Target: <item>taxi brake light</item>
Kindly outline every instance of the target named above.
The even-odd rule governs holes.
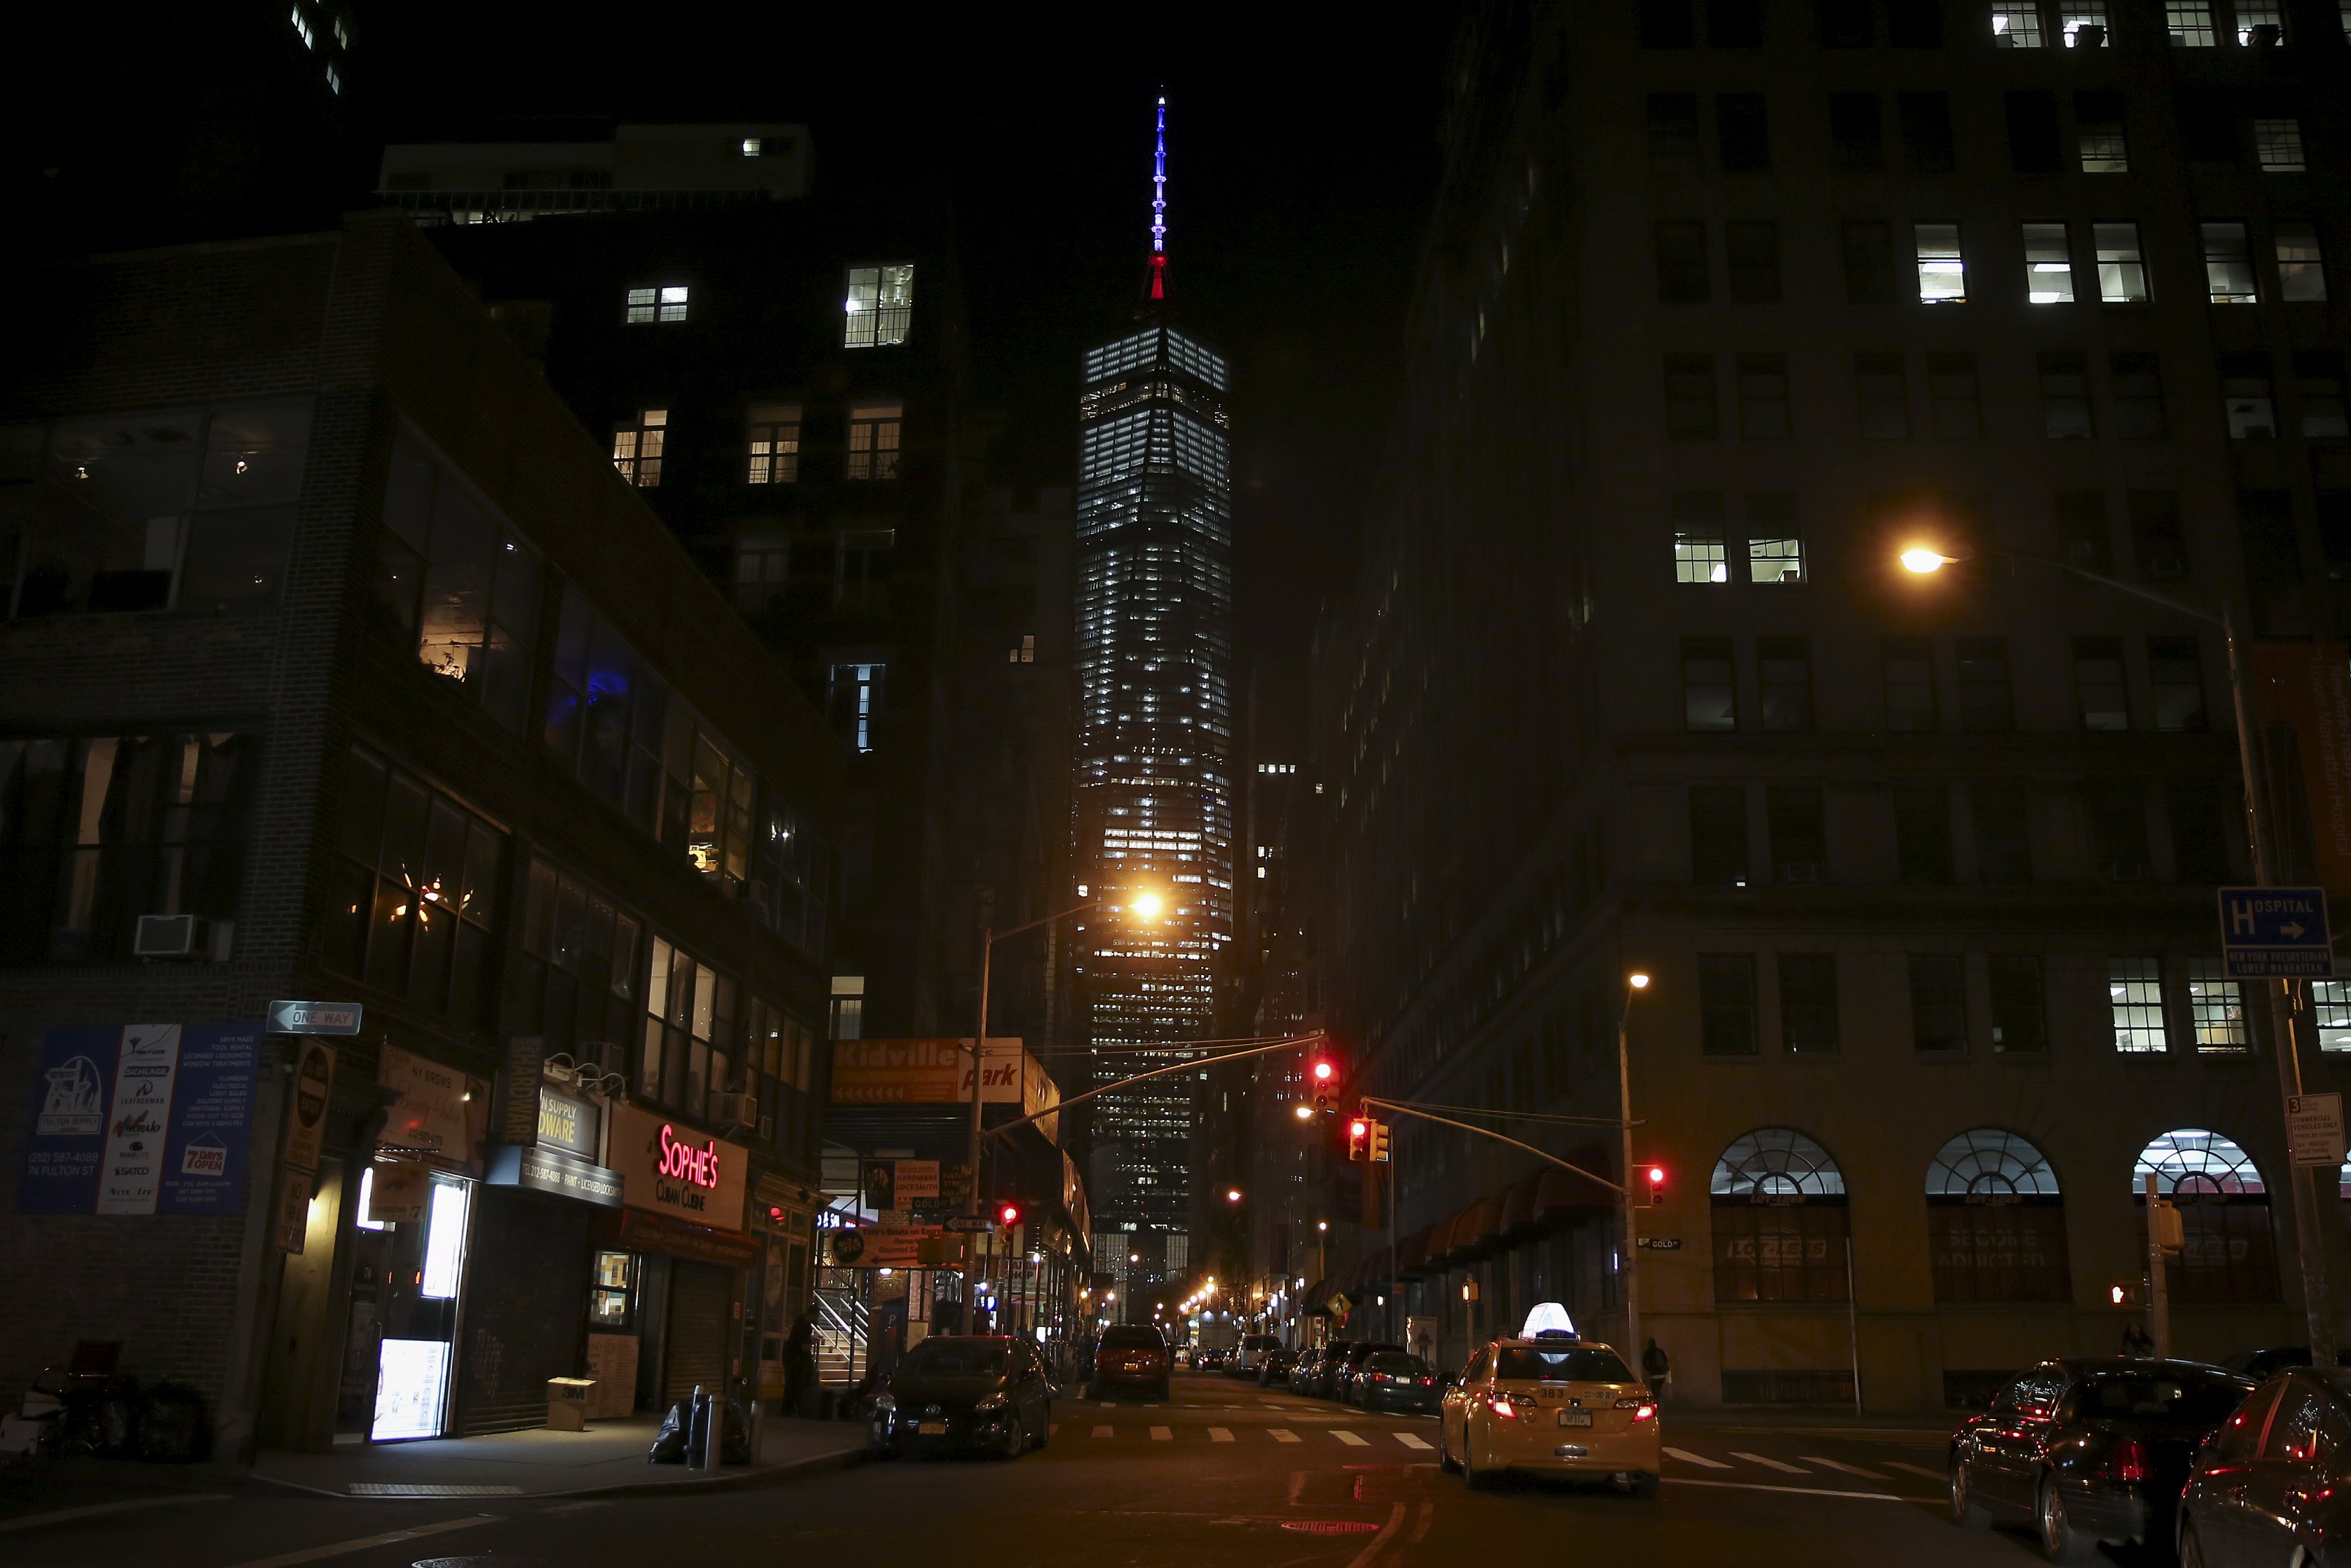
[[[1489,1397],[1489,1408],[1493,1414],[1506,1419],[1514,1419],[1518,1416],[1515,1407],[1507,1396],[1497,1394]]]

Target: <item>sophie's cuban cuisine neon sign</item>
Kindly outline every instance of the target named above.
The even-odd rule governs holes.
[[[659,1158],[658,1169],[661,1176],[684,1181],[705,1189],[715,1189],[720,1185],[718,1144],[714,1140],[698,1147],[677,1138],[673,1125],[664,1122],[658,1135]]]

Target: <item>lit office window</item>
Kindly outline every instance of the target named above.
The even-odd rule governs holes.
[[[2282,8],[2277,0],[2235,0],[2233,6],[2239,45],[2247,47],[2260,47],[2282,45],[2285,40]]]
[[[1966,296],[1964,268],[1959,244],[1959,232],[1958,224],[1921,223],[1915,225],[1919,301],[1924,304],[1965,302]]]
[[[2246,224],[2241,222],[2209,222],[2199,225],[2210,302],[2214,304],[2256,304],[2258,293]]]
[[[2066,225],[2061,222],[2040,222],[2022,224],[2028,299],[2032,305],[2071,303],[2075,299]]]
[[[755,137],[747,137],[741,140],[740,150],[743,156],[755,158],[762,155],[764,148],[762,139]]]
[[[2060,31],[2068,48],[2105,47],[2111,36],[2105,0],[2060,0]]]
[[[1991,26],[1996,47],[2016,48],[2041,48],[2044,46],[2042,24],[2037,0],[1994,0],[1991,9]]]
[[[2197,1051],[2203,1053],[2234,1054],[2246,1052],[2250,1046],[2241,985],[2226,975],[2222,961],[2216,959],[2194,959],[2188,965],[2188,994]]]
[[[794,483],[799,478],[801,410],[796,405],[761,405],[750,409],[747,434],[747,483],[756,485]]]
[[[626,321],[631,324],[670,323],[683,322],[688,317],[689,286],[681,285],[632,287],[626,291]]]
[[[2166,18],[2171,44],[2179,47],[2214,47],[2218,42],[2210,0],[2166,0]]]
[[[2103,303],[2145,303],[2148,297],[2147,276],[2137,223],[2133,222],[2097,223],[2093,225],[2101,297]]]
[[[611,457],[617,472],[630,483],[639,488],[656,488],[661,482],[666,427],[666,409],[648,409],[641,410],[636,422],[615,425]]]
[[[2351,1053],[2351,981],[2326,980],[2311,981],[2310,994],[2322,1051],[2325,1053]]]
[[[1759,584],[1797,586],[1806,581],[1804,558],[1795,493],[1784,492],[1750,492],[1746,498],[1748,549],[1751,582]]]
[[[844,476],[852,481],[893,480],[898,477],[904,406],[896,402],[861,402],[850,406]]]
[[[1724,584],[1729,582],[1721,495],[1716,492],[1676,492],[1672,497],[1675,581],[1684,584]]]
[[[2160,1054],[2168,1049],[2165,1028],[2159,959],[2151,957],[2113,958],[2109,963],[2109,1000],[2116,1050],[2124,1054]]]
[[[316,48],[316,36],[312,26],[303,15],[298,5],[291,11],[291,24],[298,36],[307,47]]]
[[[2254,140],[2260,169],[2266,172],[2303,172],[2307,169],[2301,122],[2294,118],[2258,118],[2253,120]]]
[[[837,975],[832,978],[831,989],[831,1038],[837,1040],[854,1040],[862,1038],[865,981],[862,975]]]
[[[897,345],[905,339],[911,321],[914,267],[912,264],[850,268],[848,275],[848,290],[844,308],[843,348],[858,348]]]
[[[2315,225],[2306,222],[2280,222],[2273,227],[2282,299],[2290,302],[2324,302],[2328,298],[2322,252]]]
[[[878,715],[886,668],[883,663],[845,662],[832,665],[829,701],[831,714],[841,733],[860,754],[874,750],[874,720]]]

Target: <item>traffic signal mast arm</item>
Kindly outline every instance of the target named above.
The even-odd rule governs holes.
[[[1532,1146],[1492,1130],[1436,1114],[1410,1104],[1364,1096],[1359,1099],[1363,1106],[1416,1116],[1487,1137],[1520,1149],[1621,1196],[1627,1190],[1625,1187]]]
[[[1328,1043],[1328,1035],[1319,1033],[1275,1040],[1263,1044],[1194,1057],[1102,1085],[1060,1100],[1049,1109],[1008,1121],[985,1129],[983,1137],[999,1137],[1018,1127],[1053,1116],[1082,1101],[1172,1073],[1200,1068],[1227,1061]],[[1179,1044],[1164,1048],[1176,1052],[1186,1048]]]

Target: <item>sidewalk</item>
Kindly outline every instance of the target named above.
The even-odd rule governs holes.
[[[776,1484],[861,1462],[864,1429],[857,1424],[770,1417],[764,1422],[755,1463],[725,1467],[714,1474],[684,1465],[652,1465],[645,1458],[660,1424],[657,1417],[595,1421],[584,1434],[535,1429],[463,1438],[339,1446],[330,1453],[265,1452],[257,1460],[251,1476],[257,1482],[336,1497],[385,1499],[488,1496],[564,1497],[643,1495],[681,1487],[737,1488]]]

